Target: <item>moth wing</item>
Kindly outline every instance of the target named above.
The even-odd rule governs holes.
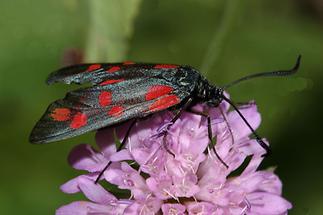
[[[179,67],[178,65],[162,64],[144,64],[114,63],[98,63],[96,64],[82,64],[65,67],[58,70],[50,74],[47,80],[47,84],[52,84],[58,82],[62,82],[68,84],[74,83],[78,84],[89,83],[95,85],[104,81],[104,80],[125,78],[129,79],[134,78],[147,77],[152,77],[162,70],[173,70]]]
[[[44,143],[56,141],[80,135],[86,132],[95,130],[104,127],[112,125],[137,117],[143,117],[148,115],[177,105],[190,96],[190,93],[171,83],[166,80],[157,78],[152,78],[148,80],[142,79],[136,79],[126,80],[112,84],[103,84],[77,90],[67,93],[64,99],[58,100],[52,103],[33,129],[30,138],[30,142],[35,143]]]

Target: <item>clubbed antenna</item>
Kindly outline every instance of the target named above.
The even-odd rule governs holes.
[[[299,55],[296,62],[295,66],[292,69],[288,70],[282,70],[267,72],[258,73],[249,75],[241,78],[228,84],[223,87],[223,89],[226,89],[241,82],[252,79],[260,77],[272,77],[287,76],[295,74],[298,70],[300,65],[301,59],[301,55]]]

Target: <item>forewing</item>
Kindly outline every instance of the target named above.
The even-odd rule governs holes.
[[[171,82],[164,79],[157,78],[152,78],[146,79],[142,77],[140,78],[134,78],[111,83],[107,83],[110,79],[104,81],[95,86],[76,90],[68,93],[64,99],[58,100],[52,103],[34,128],[30,137],[30,141],[34,143],[43,143],[56,141],[79,135],[84,133],[90,131],[115,124],[137,117],[143,117],[152,113],[160,111],[179,104],[190,96],[190,92],[185,90]]]
[[[67,83],[68,84],[72,83],[81,84],[88,82],[95,85],[109,79],[115,80],[126,77],[133,78],[146,77],[153,76],[162,70],[171,70],[179,67],[178,65],[166,64],[137,64],[130,62],[125,62],[123,63],[112,63],[108,64],[106,63],[86,64],[82,64],[65,67],[61,69],[50,74],[47,80],[48,84],[59,82]]]

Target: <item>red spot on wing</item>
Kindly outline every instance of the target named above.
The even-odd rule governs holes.
[[[94,65],[90,65],[87,69],[87,70],[85,71],[90,72],[97,70],[101,68],[101,64],[92,64]]]
[[[178,66],[179,65],[167,64],[158,64],[153,67],[156,69],[166,69],[177,68]]]
[[[99,84],[102,86],[108,85],[111,84],[118,83],[124,81],[124,79],[114,79],[110,80],[107,80]]]
[[[100,106],[105,107],[111,104],[112,100],[112,96],[111,92],[105,91],[104,91],[100,93],[98,98],[99,100],[99,102]]]
[[[168,108],[179,103],[180,103],[180,98],[178,96],[174,95],[168,95],[159,99],[149,106],[149,110],[153,112],[167,109]]]
[[[54,109],[50,116],[56,121],[66,121],[70,119],[70,115],[71,113],[70,109],[66,108],[58,108]]]
[[[84,113],[78,112],[74,115],[74,116],[70,125],[71,128],[73,129],[77,129],[82,127],[87,124],[87,117]]]
[[[114,66],[110,68],[106,71],[112,73],[120,70],[121,68],[118,66]]]
[[[121,116],[124,110],[125,109],[121,106],[114,106],[108,111],[108,115],[116,117]]]
[[[128,65],[135,64],[135,62],[131,61],[127,61],[123,62],[124,65]]]
[[[151,86],[148,90],[148,91],[145,96],[146,101],[155,99],[156,98],[160,97],[164,95],[168,94],[173,91],[173,88],[169,86],[165,85],[154,85],[156,86]]]

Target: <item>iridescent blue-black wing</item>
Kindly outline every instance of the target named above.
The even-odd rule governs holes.
[[[34,128],[30,137],[30,141],[34,143],[45,143],[64,139],[80,135],[86,132],[113,125],[134,118],[139,118],[180,104],[191,95],[194,88],[193,84],[189,85],[183,84],[183,76],[186,76],[184,67],[177,66],[172,68],[165,66],[157,66],[153,64],[143,64],[137,67],[134,66],[112,72],[106,71],[120,64],[115,64],[103,67],[100,63],[102,69],[94,70],[87,69],[86,71],[78,69],[82,67],[69,67],[73,69],[64,69],[52,74],[49,79],[49,82],[82,83],[91,82],[94,86],[84,88],[69,92],[65,97],[52,103]],[[87,73],[93,73],[89,77]]]
[[[130,62],[126,62],[122,63],[108,63],[86,64],[82,64],[70,66],[61,69],[57,71],[50,74],[47,80],[48,84],[59,82],[67,83],[68,84],[72,83],[81,84],[89,82],[95,85],[96,84],[100,83],[104,80],[111,80],[115,79],[117,80],[125,77],[129,78],[138,77],[149,77],[149,75],[153,75],[157,72],[164,71],[174,72],[176,68],[180,68],[178,65],[168,64],[137,64]]]

